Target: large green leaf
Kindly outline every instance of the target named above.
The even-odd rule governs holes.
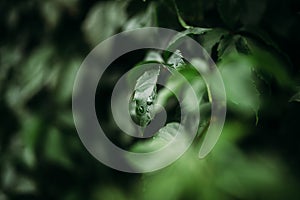
[[[233,54],[232,55],[223,59],[219,66],[220,71],[223,79],[226,91],[227,99],[229,104],[229,108],[238,111],[243,114],[249,115],[249,114],[258,112],[259,104],[259,93],[254,82],[252,71],[253,71],[253,61],[249,57]]]

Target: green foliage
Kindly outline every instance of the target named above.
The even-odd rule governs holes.
[[[164,127],[159,130],[157,134],[156,132],[153,137],[153,138],[143,142],[135,144],[132,148],[131,150],[134,152],[141,153],[145,153],[154,151],[158,150],[162,148],[172,141],[175,137],[179,128],[180,124],[178,123],[173,122],[168,124]],[[162,158],[156,158],[159,159],[164,159]],[[158,161],[156,160],[156,162],[160,162]]]
[[[296,1],[264,0],[192,0],[182,1],[118,0],[94,1],[72,0],[48,0],[44,1],[25,0],[21,1],[0,1],[0,114],[0,199],[63,199],[67,200],[86,199],[278,199],[300,199],[299,189],[300,183],[299,170],[299,104],[300,98],[299,89],[299,53],[295,50],[300,46],[299,35],[299,6]],[[201,119],[196,140],[189,150],[177,161],[168,167],[154,173],[135,175],[116,172],[102,165],[87,152],[77,135],[72,118],[71,99],[74,78],[83,59],[93,47],[113,34],[123,31],[148,26],[158,26],[182,31],[169,42],[169,51],[146,50],[145,56],[131,56],[112,66],[114,70],[109,71],[103,82],[103,90],[96,95],[96,109],[99,116],[99,122],[108,133],[108,137],[122,147],[138,152],[149,152],[157,150],[172,141],[178,127],[178,103],[174,99],[174,94],[179,94],[184,89],[184,79],[174,75],[167,80],[166,85],[172,92],[166,88],[158,88],[156,103],[165,107],[169,118],[166,123],[154,136],[144,140],[135,139],[122,133],[115,123],[109,112],[110,93],[119,75],[135,66],[147,63],[154,63],[179,73],[189,82],[196,93],[201,112]],[[210,155],[203,160],[196,160],[199,146],[210,120],[210,96],[203,79],[191,65],[185,61],[177,50],[183,40],[187,35],[199,42],[216,63],[224,81],[228,107],[226,124],[219,141]],[[143,102],[153,95],[158,73],[143,76],[136,82],[139,77],[135,77],[134,82],[139,99]],[[181,103],[190,113],[194,107],[187,97]],[[177,148],[148,163],[159,162],[169,155],[176,152]],[[204,61],[197,60],[203,68],[207,68]],[[132,165],[138,167],[140,163],[129,161]],[[182,96],[189,96],[188,91],[184,91]],[[135,131],[128,124],[128,131]],[[117,104],[125,104],[119,98]],[[150,83],[146,88],[142,83]],[[121,113],[119,119],[125,117]]]
[[[177,49],[177,48],[181,43],[187,36],[196,35],[201,35],[211,30],[211,29],[196,27],[188,27],[188,29],[178,34],[173,38],[172,39],[169,43],[167,48],[166,50],[168,51],[165,51],[163,56],[165,59],[169,57],[170,56],[170,52],[178,50]]]
[[[109,1],[107,2],[101,2],[97,5],[93,7],[93,8],[89,13],[83,25],[83,29],[87,39],[92,46],[97,44],[113,34],[126,22],[127,17],[125,11],[126,5],[126,1]]]
[[[185,64],[185,63],[182,56],[181,52],[178,50],[176,50],[169,58],[167,62],[167,64],[169,64],[172,68],[177,69]]]
[[[248,58],[243,56],[237,55],[232,56],[222,60],[219,65],[220,70],[224,83],[226,89],[226,93],[227,99],[229,106],[231,106],[233,110],[236,110],[240,112],[240,114],[250,114],[251,111],[257,113],[259,109],[259,93],[256,87],[253,77],[253,62]]]
[[[247,130],[247,126],[233,121],[229,121],[224,128],[220,141],[210,156],[205,160],[194,160],[194,157],[197,156],[198,150],[194,147],[187,152],[174,164],[162,170],[158,173],[145,174],[143,180],[145,189],[139,193],[141,199],[158,199],[162,197],[166,199],[194,198],[201,199],[252,199],[259,198],[282,199],[287,195],[291,197],[296,188],[290,185],[282,185],[282,176],[286,176],[281,173],[286,169],[275,159],[267,158],[267,155],[253,154],[247,155],[240,151],[235,143],[242,138]],[[288,183],[293,177],[286,177]],[[286,189],[290,193],[283,194]],[[277,189],[271,191],[270,188]]]
[[[201,43],[203,47],[211,56],[213,49],[213,47],[216,45],[218,45],[222,37],[227,34],[227,31],[223,29],[217,28],[213,29],[212,30],[205,33],[202,40],[202,43]]]

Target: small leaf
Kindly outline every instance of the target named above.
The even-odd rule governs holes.
[[[183,57],[180,51],[178,50],[176,50],[170,57],[167,62],[167,64],[170,64],[174,69],[178,69],[178,68],[183,66],[185,63],[183,59]]]

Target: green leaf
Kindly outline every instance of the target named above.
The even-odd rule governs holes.
[[[141,13],[134,16],[128,20],[124,26],[123,30],[130,30],[145,27],[152,27],[156,26],[157,22],[156,21],[156,7],[154,3],[150,3],[146,10],[146,11],[141,12]]]
[[[220,42],[218,46],[218,59],[221,60],[221,59],[231,55],[233,54],[237,54],[239,53],[247,55],[251,53],[247,40],[243,37],[239,35],[235,35],[227,34],[225,35],[224,35]]]
[[[75,58],[73,59],[68,61],[61,64],[57,67],[60,67],[60,71],[59,78],[57,82],[55,94],[56,94],[56,99],[61,102],[68,102],[71,98],[71,94],[72,96],[74,82],[76,75],[77,71],[79,68],[81,63],[81,59]],[[64,65],[64,67],[61,66]]]
[[[247,41],[244,37],[238,37],[238,38],[235,43],[237,51],[240,53],[247,55],[251,53]]]
[[[172,68],[177,69],[181,67],[183,67],[183,66],[185,63],[183,59],[183,57],[180,51],[178,50],[176,50],[170,57],[167,62],[167,64],[171,65]]]
[[[238,55],[232,55],[232,56],[224,58],[220,64],[219,63],[219,68],[224,82],[229,108],[242,114],[249,115],[254,112],[256,115],[259,108],[259,93],[254,82],[252,70],[253,70],[253,61],[249,57]]]
[[[28,162],[26,163],[30,166],[36,165],[35,164],[35,157],[34,152],[36,151],[41,135],[41,130],[43,126],[43,122],[41,118],[38,117],[40,116],[30,115],[23,115],[24,119],[22,122],[22,133],[21,131],[22,136],[22,140],[24,143],[26,147],[26,154],[31,156],[33,158],[29,158]]]
[[[203,47],[208,53],[210,56],[212,52],[212,49],[215,45],[219,43],[222,37],[225,37],[223,36],[229,33],[225,30],[217,28],[216,28],[214,29],[213,29],[204,33],[202,37],[202,43],[201,43]]]
[[[185,66],[178,71],[185,79],[178,75],[174,74],[171,76],[169,78],[166,83],[165,88],[161,89],[158,94],[157,101],[158,104],[164,106],[167,104],[169,98],[175,94],[179,94],[182,89],[184,88],[182,88],[186,80],[187,80],[190,82],[191,82],[195,79],[200,78],[199,76],[200,76],[196,69],[193,68],[188,65]]]
[[[145,141],[136,143],[131,149],[134,152],[143,153],[155,151],[165,146],[173,140],[178,132],[178,131],[180,124],[175,122],[167,124],[164,128],[163,126],[152,138],[148,139]],[[176,149],[173,150],[176,151]]]
[[[50,65],[53,58],[54,50],[53,46],[46,45],[39,48],[32,52],[28,59],[24,64],[23,68],[19,68],[18,75],[13,82],[9,85],[9,89],[6,95],[6,100],[10,106],[17,110],[21,106],[25,104],[28,100],[42,89],[48,82],[50,77],[49,75],[50,71],[47,67]]]
[[[126,9],[127,1],[104,1],[106,2],[101,2],[95,5],[89,12],[85,20],[84,20],[82,28],[86,38],[87,42],[92,46],[94,46],[104,40],[113,35],[117,30],[123,26],[127,19]]]
[[[187,112],[191,113],[195,112],[195,102],[190,97],[194,94],[189,94],[192,92],[194,92],[196,94],[198,102],[197,102],[199,106],[205,91],[206,93],[206,86],[204,81],[200,75],[199,74],[198,78],[195,78],[190,81],[190,84],[193,90],[184,90],[183,93],[184,98],[181,105],[183,106],[183,110],[184,108]]]
[[[17,171],[13,165],[7,162],[3,164],[3,168],[0,173],[4,176],[1,177],[1,185],[4,190],[12,192],[15,194],[31,194],[36,193],[37,189],[37,187],[35,183],[32,179],[31,177],[24,176],[24,175]]]
[[[62,6],[57,3],[58,2],[52,1],[46,1],[41,4],[41,12],[47,24],[51,29],[56,27],[59,22],[62,12]]]
[[[151,61],[153,62],[162,63],[164,62],[162,57],[161,54],[156,51],[149,51],[146,55],[145,59],[144,60],[144,61],[148,61],[152,62]],[[145,62],[144,62],[140,64],[145,64]]]
[[[51,128],[47,134],[47,136],[45,140],[44,150],[44,154],[47,161],[53,162],[66,168],[70,168],[73,166],[68,154],[65,148],[65,144],[63,143],[64,139],[62,134],[64,133],[55,128]]]
[[[169,58],[171,53],[170,52],[176,51],[179,45],[185,40],[187,36],[192,35],[201,35],[213,29],[208,28],[194,27],[189,27],[188,29],[184,31],[179,33],[172,38],[168,45],[166,50],[163,55],[163,57],[166,61]]]
[[[219,44],[217,49],[218,55],[218,60],[222,60],[222,58],[226,58],[228,55],[233,54],[237,54],[238,52],[236,48],[235,41],[236,41],[236,37],[230,34],[225,34],[227,35],[224,35]]]

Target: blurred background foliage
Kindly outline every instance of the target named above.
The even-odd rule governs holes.
[[[300,152],[299,137],[300,89],[299,60],[300,32],[300,2],[296,0],[141,0],[116,1],[110,0],[97,1],[93,0],[17,0],[13,1],[1,0],[0,5],[0,155],[0,200],[19,199],[62,199],[66,200],[91,199],[222,199],[300,199]],[[146,174],[129,174],[115,171],[101,164],[89,154],[80,141],[73,123],[71,101],[73,82],[77,71],[84,58],[93,47],[106,38],[118,32],[147,26],[157,26],[183,31],[192,27],[210,28],[210,31],[190,35],[202,44],[218,65],[224,79],[228,100],[228,110],[226,122],[222,135],[213,152],[205,160],[197,160],[198,144],[194,145],[177,161],[165,169]],[[110,93],[118,77],[139,62],[145,59],[146,52],[138,52],[119,59],[111,68],[103,80],[103,92],[96,97],[97,112],[105,116],[100,122],[111,133],[110,137],[117,143],[126,145],[126,138],[122,138],[109,112],[102,105],[110,101]]]

